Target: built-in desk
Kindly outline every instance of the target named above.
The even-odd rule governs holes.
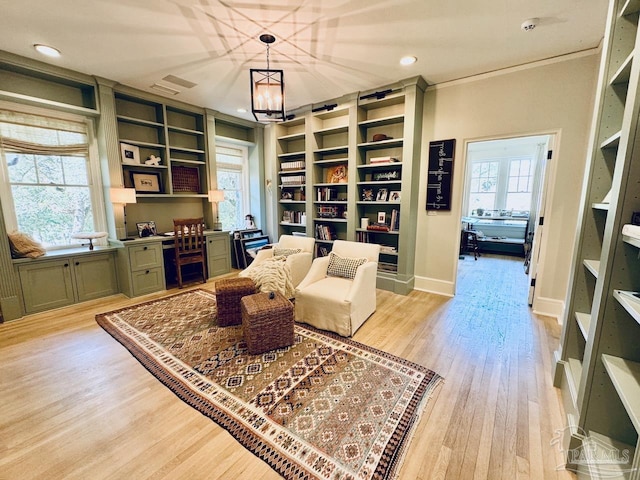
[[[174,269],[172,265],[174,242],[173,236],[152,236],[141,238],[135,238],[123,240],[110,240],[110,244],[117,248],[117,264],[118,278],[121,292],[130,297],[138,296],[166,289],[174,283]],[[228,231],[205,231],[207,263],[207,279],[230,272],[230,261],[230,236]]]

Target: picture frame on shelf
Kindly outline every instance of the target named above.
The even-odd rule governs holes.
[[[361,197],[362,201],[372,201],[374,200],[374,196],[373,189],[369,188],[363,188]]]
[[[143,238],[157,235],[157,230],[156,226],[155,221],[149,221],[145,222],[140,222],[136,223],[138,234],[140,238]]]
[[[376,201],[383,202],[387,201],[388,197],[388,189],[384,188],[382,188],[377,191]]]
[[[140,165],[140,156],[139,147],[125,143],[121,142],[120,144],[121,156],[121,160],[123,164],[136,165]]]
[[[131,172],[131,178],[135,191],[141,193],[161,193],[161,189],[160,174],[152,172],[151,173]]]
[[[390,191],[389,196],[389,201],[392,202],[400,202],[401,200],[401,192],[399,191]]]
[[[378,212],[377,217],[377,223],[380,224],[386,224],[386,212]]]
[[[342,164],[340,165],[333,166],[326,169],[325,182],[328,183],[348,183],[348,170],[347,165]]]

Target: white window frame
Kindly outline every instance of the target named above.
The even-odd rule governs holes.
[[[89,158],[88,164],[89,188],[93,210],[94,225],[96,231],[107,231],[107,224],[97,141],[94,119],[56,110],[13,103],[0,100],[0,109],[36,115],[63,119],[85,124],[87,128],[88,154]],[[2,159],[0,169],[0,199],[7,232],[18,230],[17,220],[6,163]],[[66,245],[47,246],[47,250],[57,250],[80,247],[83,242],[79,241]],[[94,240],[95,245],[108,246],[107,237]]]
[[[236,172],[240,171],[241,181],[241,195],[243,207],[247,212],[249,211],[250,201],[250,196],[249,187],[250,183],[249,174],[249,150],[247,146],[229,142],[217,140],[216,143],[216,179],[220,170],[224,170]],[[241,152],[241,156],[242,160],[240,164],[232,163],[228,163],[218,160],[218,154],[225,149],[236,150]],[[244,224],[234,226],[238,229],[244,229]]]

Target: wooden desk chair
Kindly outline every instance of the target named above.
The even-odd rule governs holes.
[[[182,265],[187,265],[200,263],[202,272],[202,283],[206,283],[205,250],[205,246],[203,218],[174,219],[174,240],[175,262],[179,288],[183,288],[182,269]]]

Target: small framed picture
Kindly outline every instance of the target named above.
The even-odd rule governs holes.
[[[389,195],[389,201],[392,202],[400,202],[401,198],[401,192],[399,191],[391,191]]]
[[[138,234],[140,238],[148,237],[157,235],[156,225],[154,221],[148,221],[146,222],[142,222],[136,223]]]
[[[132,182],[136,191],[136,192],[147,193],[161,193],[160,178],[160,173],[148,173],[132,172],[131,174]]]
[[[122,163],[126,164],[139,165],[140,163],[140,158],[139,147],[132,145],[124,143],[120,143],[121,153],[121,157]]]
[[[380,201],[382,202],[387,201],[388,195],[388,191],[386,188],[382,188],[378,190],[377,193],[376,201]]]
[[[386,212],[378,212],[377,217],[377,223],[381,224],[385,224],[386,222]]]
[[[373,189],[369,188],[365,188],[363,189],[362,190],[362,201],[373,201],[374,199]]]

